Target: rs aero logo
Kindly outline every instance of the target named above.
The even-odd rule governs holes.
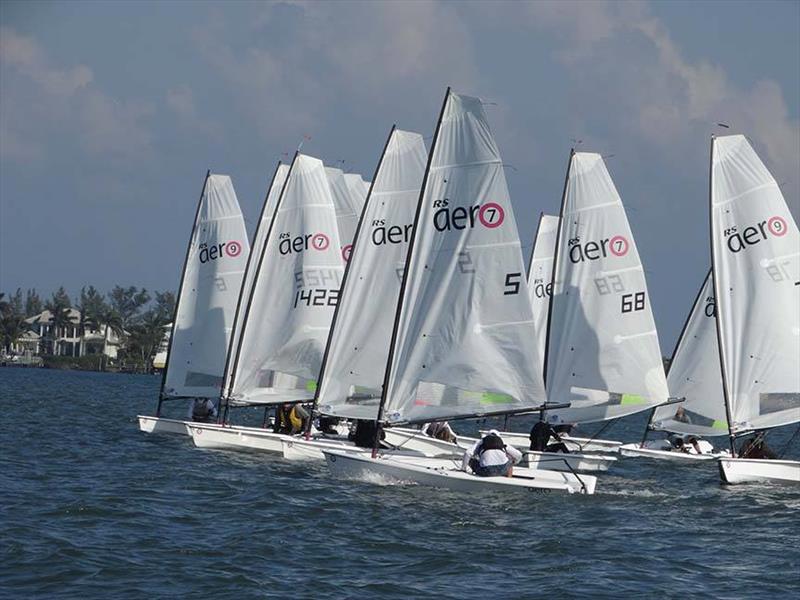
[[[497,228],[503,223],[505,216],[504,210],[499,204],[492,202],[465,207],[449,208],[449,198],[433,201],[433,207],[437,209],[433,216],[433,223],[436,231],[463,230],[469,228],[473,228],[478,224],[489,229]]]
[[[788,229],[785,219],[779,216],[774,216],[770,218],[762,221],[756,225],[748,226],[740,233],[736,226],[731,226],[723,231],[728,249],[733,253],[737,253],[752,245],[756,244],[767,239],[770,235],[778,237],[785,235]]]
[[[237,241],[230,241],[211,245],[210,248],[207,243],[200,244],[199,259],[202,264],[215,260],[224,256],[234,258],[240,255],[242,250],[242,245]]]
[[[596,260],[610,256],[617,257],[625,256],[629,252],[630,244],[626,237],[620,235],[616,235],[612,237],[602,239],[599,241],[589,241],[582,244],[579,237],[573,238],[568,241],[569,249],[569,257],[572,263],[576,264],[581,262]]]
[[[328,236],[323,233],[318,233],[293,236],[290,233],[286,232],[279,235],[279,251],[281,255],[287,255],[293,253],[299,253],[311,249],[319,251],[325,251],[330,245],[330,240]]]

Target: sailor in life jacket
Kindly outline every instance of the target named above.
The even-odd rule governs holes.
[[[284,403],[276,411],[274,427],[273,432],[277,433],[293,435],[302,432],[309,418],[309,413],[299,404]]]
[[[504,443],[498,431],[493,429],[485,436],[471,447],[463,456],[462,468],[465,472],[469,466],[476,475],[483,477],[500,476],[512,477],[513,473],[513,465],[519,462],[523,454],[515,448]]]
[[[208,398],[195,398],[190,405],[188,413],[188,419],[195,422],[202,422],[206,423],[211,422],[217,418],[218,414],[217,410],[212,400]]]

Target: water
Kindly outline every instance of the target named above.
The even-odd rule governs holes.
[[[689,466],[625,458],[599,480],[596,496],[486,494],[475,496],[420,487],[334,480],[322,463],[291,463],[263,455],[197,450],[186,437],[146,435],[138,431],[135,415],[152,412],[159,382],[157,377],[36,370],[1,369],[0,374],[2,468],[0,478],[0,596],[11,598],[141,598],[145,597],[242,598],[457,598],[487,596],[502,598],[660,596],[677,598],[699,593],[716,597],[796,597],[800,591],[800,551],[798,547],[800,488],[759,485],[722,487],[714,464]],[[614,425],[608,438],[638,440],[642,418]],[[476,423],[456,423],[460,433],[475,433]],[[777,449],[790,432],[782,431],[769,442]],[[789,454],[800,455],[800,443]]]

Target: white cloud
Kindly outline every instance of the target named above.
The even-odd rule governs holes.
[[[64,67],[55,66],[41,45],[32,37],[22,35],[10,28],[4,26],[0,31],[0,66],[3,70],[4,84],[1,89],[0,130],[3,134],[0,144],[0,152],[5,159],[24,160],[45,156],[55,136],[64,136],[91,154],[105,157],[126,159],[146,152],[151,149],[152,137],[146,120],[154,113],[149,103],[129,99],[119,100],[100,89],[90,68],[84,64]]]
[[[662,22],[651,14],[645,3],[571,2],[537,2],[526,5],[530,21],[541,28],[555,28],[564,42],[560,57],[575,79],[595,88],[581,91],[589,95],[604,95],[609,106],[615,109],[607,117],[648,144],[673,157],[685,155],[687,148],[698,143],[698,134],[708,136],[715,131],[714,124],[721,121],[729,123],[734,131],[748,134],[778,178],[791,178],[789,197],[797,197],[800,168],[800,121],[790,116],[780,85],[773,80],[762,80],[743,88],[732,83],[724,67],[702,59],[694,60],[687,58]]]

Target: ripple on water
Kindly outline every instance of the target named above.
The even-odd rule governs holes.
[[[501,598],[556,597],[684,596],[696,594],[726,597],[798,596],[800,489],[775,486],[721,487],[715,465],[682,465],[624,458],[599,478],[596,496],[465,494],[404,484],[377,485],[372,481],[343,481],[330,478],[324,463],[288,462],[262,455],[196,450],[187,438],[142,435],[134,415],[152,411],[160,380],[155,377],[8,369],[0,370],[0,387],[7,427],[0,429],[4,464],[0,474],[0,596],[81,598],[208,597],[464,598],[490,594]],[[614,425],[608,437],[638,439],[644,416]],[[475,422],[456,425],[466,434],[475,434]],[[259,422],[255,411],[245,418]]]

